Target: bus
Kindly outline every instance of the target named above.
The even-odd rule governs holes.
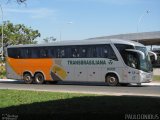
[[[6,62],[7,78],[11,79],[24,80],[25,83],[29,84],[34,83],[41,84],[47,81],[51,81],[56,83],[59,81],[67,81],[90,82],[88,81],[95,82],[104,82],[108,84],[106,85],[113,86],[124,84],[135,83],[139,85],[142,83],[147,83],[152,81],[153,71],[150,59],[149,52],[145,46],[139,43],[131,41],[115,39],[98,39],[96,40],[86,40],[64,41],[58,41],[53,43],[47,44],[24,45],[20,45],[8,46],[6,49]]]

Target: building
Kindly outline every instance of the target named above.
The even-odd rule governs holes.
[[[148,45],[152,45],[150,46],[155,45],[160,45],[160,31],[156,31],[152,32],[148,32],[136,33],[120,34],[118,35],[104,36],[92,38],[87,39],[89,40],[94,39],[123,39],[136,41],[143,44],[147,46]]]

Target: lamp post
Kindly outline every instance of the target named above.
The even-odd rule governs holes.
[[[144,13],[139,17],[137,25],[137,36],[139,31],[139,26],[141,22],[145,15],[149,14],[150,10],[146,10],[145,13]],[[137,38],[137,43],[138,41],[138,36]]]
[[[62,38],[62,27],[60,30],[60,42]],[[74,22],[67,22],[67,24],[72,24]]]
[[[3,10],[1,4],[0,7],[1,11],[2,23],[1,31],[2,33],[1,37],[2,41],[2,53],[1,57],[2,61],[4,60],[3,53],[4,55],[4,51],[3,46],[4,48],[3,39]]]

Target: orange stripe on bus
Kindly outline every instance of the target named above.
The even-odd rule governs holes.
[[[7,60],[10,66],[18,75],[22,75],[24,73],[22,72],[29,71],[33,73],[33,74],[38,71],[43,72],[46,79],[46,80],[50,80],[52,79],[50,75],[50,73],[51,69],[54,64],[54,63],[53,59],[44,59],[46,58],[42,59],[19,59],[7,58]]]

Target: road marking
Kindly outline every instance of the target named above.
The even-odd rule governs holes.
[[[153,86],[160,86],[160,82],[153,82],[149,83],[142,83],[142,85]]]
[[[18,80],[8,79],[0,79],[0,82],[12,82],[13,80],[13,82]]]

